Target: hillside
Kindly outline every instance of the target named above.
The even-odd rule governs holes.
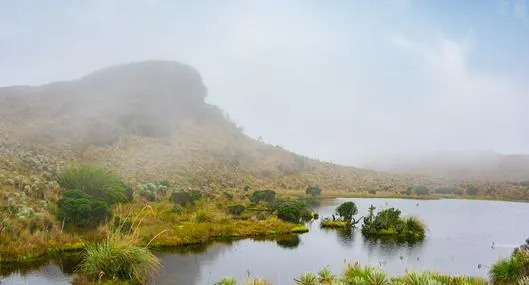
[[[231,122],[220,108],[206,103],[207,89],[198,72],[191,67],[175,62],[150,61],[111,67],[92,73],[77,80],[53,83],[41,86],[20,86],[0,88],[0,129],[2,149],[0,154],[4,160],[0,170],[5,180],[18,176],[28,177],[33,175],[51,178],[60,167],[72,162],[90,162],[108,165],[133,182],[147,182],[169,178],[186,187],[215,188],[268,187],[279,189],[304,189],[310,184],[316,184],[333,191],[361,191],[374,188],[378,190],[397,191],[420,181],[401,175],[394,175],[316,161],[284,150],[280,147],[269,145],[246,136],[241,129]]]
[[[492,152],[461,152],[446,152],[432,153],[419,156],[407,156],[395,157],[391,159],[386,158],[373,161],[368,167],[382,171],[386,171],[403,174],[428,175],[426,176],[447,179],[453,181],[495,181],[499,182],[514,181],[529,181],[529,155],[505,155]]]

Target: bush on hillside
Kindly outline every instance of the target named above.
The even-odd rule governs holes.
[[[238,216],[244,212],[246,208],[245,207],[245,206],[239,204],[237,205],[233,205],[228,207],[228,211],[231,215]]]
[[[321,189],[320,187],[316,186],[309,186],[306,190],[305,192],[306,194],[311,196],[314,197],[321,195],[322,190]]]
[[[132,200],[132,188],[125,183],[118,175],[105,168],[93,165],[80,165],[67,168],[58,174],[58,182],[61,187],[67,190],[79,190],[93,197],[104,199],[109,205],[117,202],[127,202]]]
[[[81,228],[94,228],[102,224],[112,216],[111,208],[106,201],[100,198],[95,198],[79,190],[68,190],[57,203],[58,209],[56,214],[57,220],[64,221],[65,225],[74,226]]]
[[[194,205],[195,200],[193,196],[188,192],[184,191],[177,191],[172,193],[170,198],[173,203],[176,204],[183,206],[187,206]]]
[[[254,192],[253,193],[249,198],[252,203],[264,202],[271,203],[276,199],[276,192],[271,190],[258,190]]]

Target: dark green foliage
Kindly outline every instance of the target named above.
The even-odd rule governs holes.
[[[278,205],[276,212],[278,217],[283,220],[288,222],[295,223],[299,223],[302,221],[312,220],[312,214],[306,205],[306,204],[300,201],[294,201],[288,200],[290,201],[285,201]]]
[[[376,190],[370,189],[372,190],[368,190],[369,195],[370,194],[374,194],[372,195],[376,194]]]
[[[400,217],[401,211],[397,209],[393,208],[386,209],[379,212],[374,216],[375,207],[371,206],[369,216],[364,219],[364,223],[362,229],[362,233],[368,237],[387,236],[393,236],[398,238],[412,241],[424,239],[425,233],[425,227],[423,223],[416,218],[410,217],[403,219]]]
[[[429,188],[423,185],[419,185],[421,186],[417,186],[413,187],[413,192],[414,192],[418,195],[428,195],[430,192]]]
[[[239,204],[237,205],[233,205],[228,207],[228,212],[233,215],[238,216],[244,212],[246,208],[245,207],[245,206]]]
[[[407,187],[406,191],[405,192],[406,195],[411,195],[413,191],[413,187]]]
[[[70,190],[65,192],[62,198],[58,200],[57,204],[58,208],[56,215],[57,219],[64,222],[67,225],[72,225],[81,228],[94,228],[102,224],[113,215],[112,214],[111,209],[106,201],[102,199],[93,197],[79,190]]]
[[[321,195],[322,190],[317,186],[309,186],[306,190],[306,194],[311,196],[314,197]]]
[[[250,190],[250,186],[246,185],[245,187],[244,185],[244,191],[246,192]]]
[[[250,197],[250,201],[254,203],[262,202],[273,203],[276,198],[276,192],[271,190],[258,190],[254,192],[253,193]]]
[[[183,206],[187,206],[194,205],[195,199],[198,196],[192,197],[194,196],[190,193],[185,191],[177,191],[172,193],[170,198],[173,203],[176,204]]]
[[[104,199],[110,204],[118,202],[126,202],[132,200],[132,189],[117,175],[105,168],[92,165],[80,165],[70,167],[64,170],[59,174],[58,179],[59,185],[66,190],[79,190],[93,197]]]
[[[354,215],[355,215],[359,212],[355,203],[351,201],[348,202],[345,202],[340,205],[336,208],[336,214],[342,218],[343,220],[348,222],[352,221]]]

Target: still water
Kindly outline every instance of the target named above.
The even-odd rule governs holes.
[[[363,264],[375,265],[392,274],[401,274],[407,270],[433,270],[447,273],[486,276],[490,265],[502,257],[506,257],[529,236],[529,205],[522,203],[487,201],[455,200],[353,199],[333,199],[322,201],[320,205],[315,207],[321,218],[331,215],[339,204],[345,201],[353,200],[358,206],[359,216],[366,215],[371,204],[380,209],[394,207],[401,209],[404,215],[412,215],[420,217],[428,227],[427,237],[423,242],[414,244],[364,240],[359,230],[348,232],[320,229],[318,220],[309,224],[310,232],[299,236],[289,237],[274,241],[241,240],[228,243],[217,243],[204,247],[192,248],[185,251],[159,253],[163,267],[151,284],[204,285],[214,284],[224,276],[232,276],[242,280],[248,276],[261,277],[271,280],[276,284],[293,284],[292,280],[306,270],[316,272],[327,265],[337,272],[342,271],[345,261],[358,261]],[[69,284],[72,278],[72,265],[62,261],[54,261],[30,272],[16,272],[0,278],[0,284]]]

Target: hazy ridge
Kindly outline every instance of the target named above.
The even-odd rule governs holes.
[[[0,133],[3,138],[3,149],[0,153],[5,162],[0,170],[4,178],[19,175],[36,175],[53,176],[53,170],[72,162],[90,162],[108,165],[132,181],[143,182],[171,178],[184,186],[216,189],[229,188],[240,188],[244,186],[299,190],[311,185],[318,185],[330,191],[363,191],[372,190],[399,193],[411,186],[421,184],[437,187],[451,185],[453,177],[445,173],[453,172],[458,175],[457,180],[525,180],[526,157],[514,157],[502,160],[492,174],[481,170],[487,168],[487,157],[480,157],[479,164],[483,168],[473,168],[475,160],[468,159],[470,171],[464,172],[455,164],[440,163],[445,168],[437,167],[437,159],[424,158],[407,168],[384,165],[371,165],[376,171],[327,163],[301,156],[246,136],[240,127],[236,126],[219,107],[206,103],[207,89],[199,73],[192,67],[175,62],[161,61],[147,61],[106,68],[73,81],[58,82],[36,87],[22,86],[0,88]],[[47,166],[28,167],[28,159]],[[436,167],[425,168],[425,162]]]

